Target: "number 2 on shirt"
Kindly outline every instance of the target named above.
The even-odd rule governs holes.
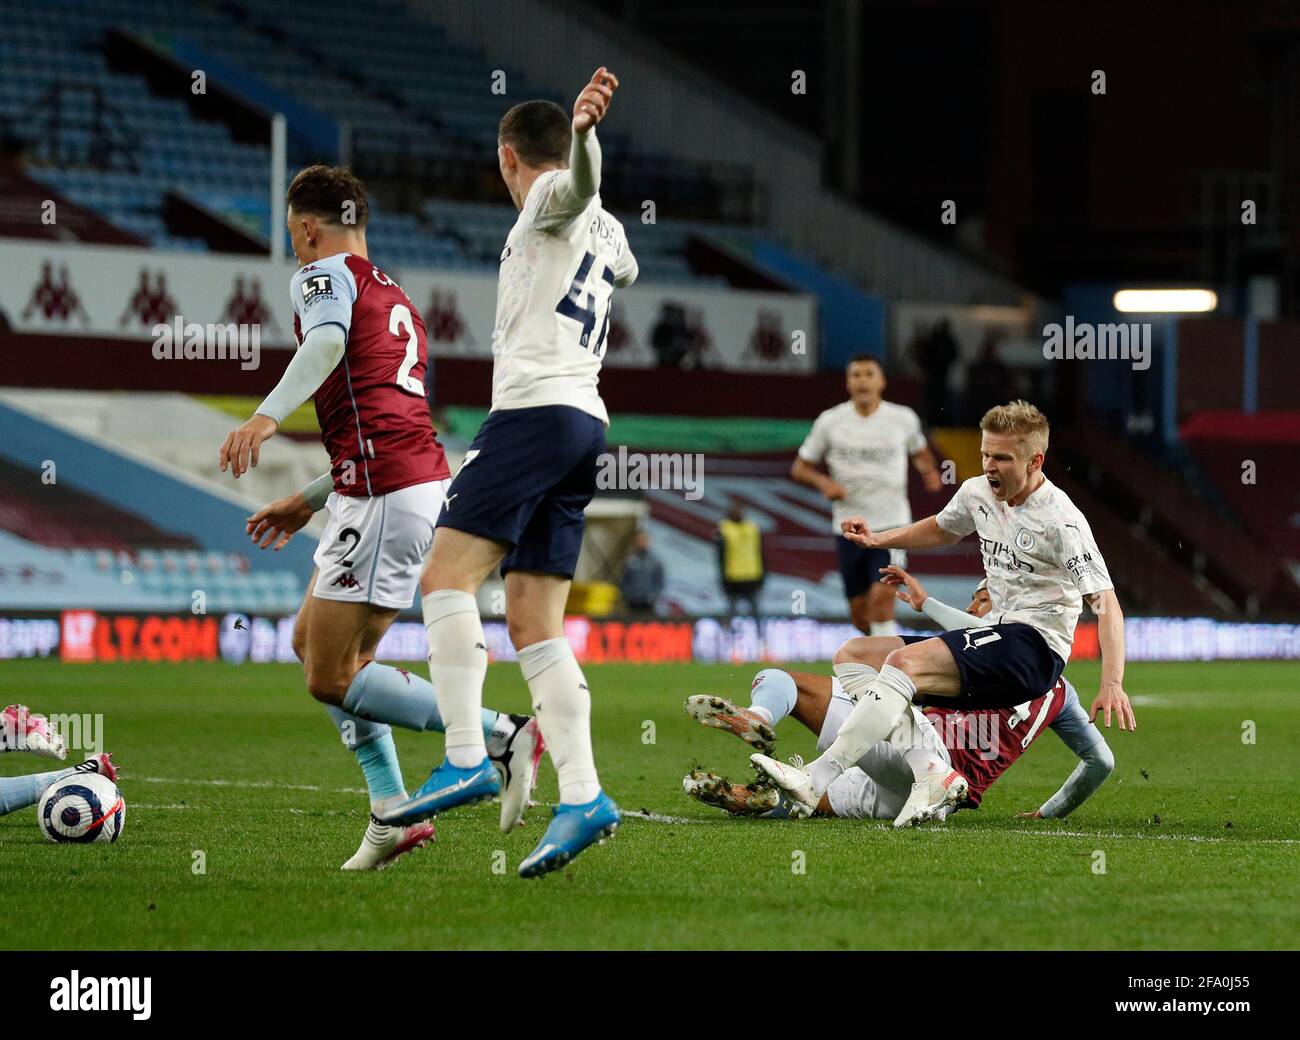
[[[393,307],[390,313],[389,332],[395,336],[399,336],[404,332],[407,337],[405,356],[397,372],[396,383],[398,387],[414,395],[423,397],[425,393],[423,384],[410,374],[418,360],[418,341],[415,325],[409,308],[399,303]]]
[[[586,350],[597,319],[594,293],[586,292],[584,301],[583,296],[586,283],[595,259],[594,254],[587,252],[565,297],[560,300],[556,307],[558,313],[580,323],[582,327],[579,343]],[[607,332],[612,308],[612,295],[611,291],[601,327],[592,350],[595,357],[600,357]],[[602,265],[601,278],[609,284],[612,290],[614,283],[614,273],[606,266]]]

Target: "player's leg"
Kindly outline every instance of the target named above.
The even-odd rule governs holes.
[[[54,771],[18,776],[0,778],[0,817],[37,803],[50,785],[64,778],[85,773],[95,773],[115,781],[117,776],[116,768],[111,761],[111,754],[102,753],[91,756],[77,766]]]
[[[919,690],[929,695],[954,696],[961,688],[957,665],[947,644],[937,638],[929,638],[902,646],[890,652],[878,673],[870,675],[865,671],[844,671],[838,666],[851,662],[842,659],[843,648],[836,656],[837,673],[849,698],[857,702],[833,743],[805,772],[783,767],[778,771],[771,768],[773,760],[754,755],[755,764],[769,773],[783,787],[811,809],[835,777],[855,764],[875,744],[888,738],[910,708],[913,698]]]
[[[433,827],[424,824],[407,828],[384,826],[377,815],[406,797],[394,740],[388,724],[356,715],[341,707],[360,670],[362,648],[373,649],[397,612],[375,608],[366,603],[349,603],[317,598],[314,594],[318,575],[314,573],[295,623],[293,646],[304,665],[309,689],[325,708],[345,745],[356,758],[367,784],[371,815],[359,848],[342,866],[343,870],[380,870],[402,855],[423,846],[434,837]]]
[[[430,677],[445,735],[445,758],[409,799],[391,809],[382,819],[393,824],[427,819],[453,808],[486,800],[500,794],[500,777],[489,757],[483,730],[482,687],[486,674],[488,653],[475,593],[505,551],[499,543],[453,528],[439,525],[421,581],[423,618],[428,636]]]
[[[480,721],[488,757],[501,773],[502,785],[501,830],[507,833],[521,824],[536,783],[539,764],[545,745],[536,721],[532,716],[502,712],[485,706],[480,709]],[[438,708],[432,685],[414,673],[396,669],[409,686],[405,692],[417,691],[419,711],[408,711],[399,703],[391,714],[396,724],[406,728],[445,732],[445,726]],[[387,666],[375,663],[375,655],[379,642],[389,625],[385,623],[373,625],[363,636],[358,658],[361,667],[379,669],[374,675],[383,674]],[[407,725],[426,712],[430,712],[422,726]],[[331,715],[337,710],[345,719],[353,717],[331,707]],[[371,683],[371,692],[382,687]],[[405,800],[405,793],[392,805]]]
[[[876,580],[871,586],[866,596],[865,610],[868,627],[867,631],[872,635],[882,637],[897,635],[897,626],[895,620],[895,612],[896,594],[891,587]]]
[[[564,609],[581,550],[585,509],[595,492],[598,461],[605,448],[604,425],[597,419],[575,409],[539,409],[551,430],[558,457],[569,461],[569,467],[544,493],[511,551],[501,563],[506,585],[507,622],[531,696],[535,715],[558,773],[561,801],[537,847],[519,865],[520,876],[536,877],[561,867],[583,850],[613,834],[621,818],[617,805],[601,788],[594,761],[590,729],[591,697],[588,685],[563,631]]]
[[[32,714],[25,705],[13,704],[0,711],[0,753],[11,751],[26,751],[41,757],[59,759],[66,759],[67,751],[62,737],[44,716]]]
[[[771,755],[775,746],[775,726],[789,714],[815,733],[819,732],[834,682],[831,677],[802,672],[793,672],[770,667],[759,672],[752,681],[749,707],[741,707],[729,700],[715,695],[695,695],[685,700],[686,713],[702,724],[731,733],[765,754]]]
[[[888,744],[876,747],[888,747],[901,757],[908,771],[901,786],[906,798],[900,803],[892,802],[895,808],[894,826],[898,828],[917,825],[930,820],[942,819],[967,797],[970,784],[964,775],[953,767],[950,751],[930,718],[916,708],[912,709],[890,736]]]

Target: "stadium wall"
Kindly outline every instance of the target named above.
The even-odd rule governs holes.
[[[259,347],[291,347],[293,318],[287,287],[297,266],[254,256],[211,256],[106,246],[61,246],[45,242],[3,239],[0,243],[0,313],[14,332],[71,334],[107,338],[152,338],[173,327],[188,338],[191,325],[205,330],[205,350],[228,323],[256,329]],[[605,367],[654,367],[653,331],[669,305],[700,313],[703,333],[711,342],[704,356],[709,367],[764,373],[812,373],[817,369],[818,325],[815,297],[803,294],[635,285],[620,292],[609,320]],[[432,351],[440,355],[491,359],[497,275],[392,267],[385,270],[396,277],[427,320]]]

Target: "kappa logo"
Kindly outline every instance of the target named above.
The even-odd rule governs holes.
[[[338,576],[331,584],[331,586],[338,586],[345,589],[361,588],[361,584],[352,573]]]

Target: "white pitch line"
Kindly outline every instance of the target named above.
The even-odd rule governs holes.
[[[137,777],[127,776],[125,781],[182,785],[202,785],[209,786],[285,790],[348,794],[368,794],[365,788],[343,788],[314,785],[291,784],[273,781],[248,781],[240,780]]]
[[[1298,839],[1238,838],[1177,834],[1126,834],[1118,832],[1078,832],[1061,829],[1045,830],[965,831],[942,828],[917,828],[916,833],[943,836],[993,834],[999,837],[1052,837],[1085,838],[1097,840],[1176,841],[1217,844],[1226,843],[1267,844],[1290,846],[1300,844]],[[144,777],[128,777],[129,781],[183,785],[194,785],[347,794],[367,794],[366,789],[331,787],[262,781]],[[726,821],[726,817],[710,818],[683,817],[652,812],[624,810],[624,818],[666,824],[712,824]],[[174,809],[190,808],[182,805],[138,805],[137,808]],[[881,830],[893,829],[883,822],[875,825],[874,829]]]
[[[622,815],[625,818],[644,820],[651,822],[670,824],[700,824],[718,822],[712,819],[691,818],[667,815],[645,811],[639,811],[623,810]]]

